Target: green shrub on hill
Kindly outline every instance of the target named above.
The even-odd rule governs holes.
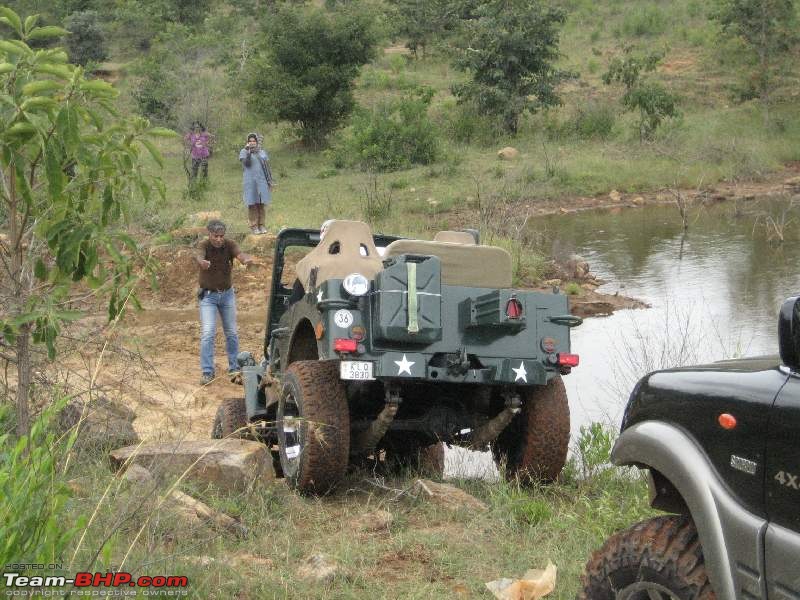
[[[65,26],[70,33],[67,37],[67,48],[70,59],[75,63],[85,65],[90,62],[99,62],[107,59],[107,51],[104,31],[97,12],[93,11],[80,11],[71,14],[65,21]]]
[[[505,129],[512,134],[517,134],[520,117],[526,111],[533,113],[542,108],[561,104],[556,91],[557,85],[566,75],[554,66],[558,57],[559,29],[567,17],[562,10],[537,1],[523,0],[491,0],[475,9],[473,18],[465,22],[466,33],[456,44],[459,50],[455,64],[470,75],[470,81],[453,86],[453,92],[460,100],[473,103],[480,112],[502,118]]]
[[[306,145],[317,147],[350,115],[355,105],[353,94],[354,81],[361,66],[373,58],[377,41],[372,13],[359,4],[354,3],[329,11],[315,7],[282,6],[265,20],[263,41],[255,47],[252,59],[247,62],[242,78],[251,105],[262,117],[274,122],[281,120],[290,122],[297,128],[300,138]]]
[[[351,163],[359,165],[362,169],[372,171],[394,171],[410,167],[414,164],[430,164],[436,160],[440,151],[440,145],[436,130],[428,115],[428,109],[434,92],[428,88],[424,88],[397,100],[392,100],[381,103],[373,110],[361,110],[354,115],[351,134],[344,144]]]

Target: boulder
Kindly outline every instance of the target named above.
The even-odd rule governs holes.
[[[162,479],[176,479],[183,476],[198,481],[212,484],[222,489],[243,489],[257,482],[267,482],[274,479],[272,459],[265,445],[255,441],[231,439],[222,440],[198,440],[129,446],[112,451],[110,457],[112,468],[117,471],[124,469],[132,464],[140,465],[150,470],[153,475]]]
[[[571,255],[567,261],[566,266],[568,271],[569,277],[580,280],[585,279],[590,275],[589,266],[588,262],[580,255]]]
[[[633,205],[638,206],[642,206],[645,204],[645,200],[643,196],[636,196],[632,201]]]
[[[497,155],[500,160],[513,160],[519,157],[519,152],[516,148],[510,147],[505,147],[498,151]]]
[[[58,422],[61,431],[65,432],[77,426],[78,430],[76,446],[80,448],[109,448],[139,443],[139,438],[132,424],[136,414],[127,407],[101,396],[95,399],[87,400],[75,398],[68,402],[60,414]]]
[[[462,490],[452,485],[441,483],[436,483],[432,481],[423,479],[418,479],[414,485],[414,490],[418,497],[427,499],[443,507],[453,510],[461,510],[484,511],[488,510],[488,506],[473,496]]]
[[[620,202],[622,198],[622,196],[620,192],[614,189],[609,194],[609,198],[614,202]]]

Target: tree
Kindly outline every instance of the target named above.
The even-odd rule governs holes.
[[[252,59],[246,63],[242,78],[250,103],[265,118],[274,122],[285,120],[295,125],[303,142],[316,147],[351,114],[355,103],[352,91],[359,68],[374,56],[376,41],[372,15],[357,3],[328,12],[318,7],[295,7],[283,6],[267,19],[264,26],[264,42],[256,48]]]
[[[615,57],[611,62],[608,70],[603,76],[604,84],[620,83],[624,85],[626,90],[621,102],[627,111],[639,111],[638,129],[640,142],[651,138],[664,119],[678,116],[677,102],[678,98],[660,84],[646,79],[642,74],[654,71],[663,56],[658,53],[651,53],[645,56],[633,55],[631,48],[626,48],[623,57]]]
[[[133,297],[134,272],[132,258],[138,251],[136,243],[119,226],[132,202],[150,199],[154,185],[163,197],[163,183],[144,175],[139,161],[143,145],[158,164],[163,160],[147,136],[172,134],[165,130],[151,129],[143,118],[118,119],[112,100],[117,93],[107,82],[86,79],[81,68],[68,64],[66,54],[60,49],[31,50],[30,42],[63,36],[65,31],[57,27],[36,27],[36,16],[23,20],[8,8],[0,7],[0,21],[12,30],[16,39],[0,39],[0,228],[4,232],[0,237],[0,357],[16,365],[17,381],[16,401],[18,433],[25,436],[29,429],[29,401],[33,369],[33,345],[43,344],[51,360],[56,354],[56,343],[63,323],[77,317],[70,295],[76,285],[109,297],[108,317],[115,317]]]
[[[457,43],[459,52],[454,65],[470,74],[470,81],[453,87],[453,91],[460,101],[472,101],[481,113],[501,117],[505,128],[510,134],[516,134],[520,117],[526,111],[535,112],[541,108],[561,104],[555,88],[567,74],[556,69],[553,63],[558,58],[559,26],[564,23],[565,15],[561,9],[545,6],[540,0],[491,0],[473,10],[474,17],[465,23],[465,35]]]
[[[797,43],[797,15],[794,0],[719,0],[717,9],[711,16],[720,23],[723,33],[731,37],[740,39],[755,59],[757,66],[754,78],[759,95],[763,103],[765,123],[768,122],[770,94],[784,60],[791,57],[791,51]]]
[[[392,4],[397,8],[397,15],[395,33],[407,39],[406,46],[416,57],[421,53],[424,57],[432,40],[440,36],[457,18],[452,14],[452,4],[450,0],[392,0]]]
[[[75,63],[85,66],[88,62],[99,62],[107,59],[106,39],[98,15],[95,11],[80,11],[72,14],[66,19],[65,24],[70,33],[67,38],[67,48],[70,60]]]

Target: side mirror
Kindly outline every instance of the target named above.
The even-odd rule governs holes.
[[[779,348],[780,356],[783,364],[793,370],[800,370],[800,297],[796,296],[785,300],[780,309],[778,326]]]

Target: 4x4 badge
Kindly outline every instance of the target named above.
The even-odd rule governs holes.
[[[730,466],[735,469],[751,475],[755,475],[757,471],[758,463],[735,455],[731,455]]]

